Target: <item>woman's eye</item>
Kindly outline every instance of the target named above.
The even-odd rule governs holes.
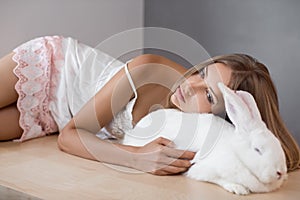
[[[213,96],[211,94],[207,89],[206,91],[206,95],[207,99],[210,104],[214,104]]]
[[[205,67],[201,69],[200,68],[199,73],[200,76],[203,80],[205,77]]]

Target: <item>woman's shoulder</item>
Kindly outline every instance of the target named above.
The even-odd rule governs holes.
[[[163,56],[158,55],[154,54],[142,54],[142,55],[135,57],[132,61],[128,63],[128,67],[131,72],[135,72],[135,74],[139,74],[135,77],[139,77],[137,79],[143,82],[148,81],[155,83],[155,81],[160,81],[165,80],[169,82],[170,81],[174,83],[174,81],[179,79],[187,70],[185,67]]]
[[[153,84],[163,86],[166,88],[172,88],[176,81],[180,79],[187,70],[188,69],[179,64],[165,57],[159,55],[151,54],[144,54],[134,58],[131,62],[128,62],[128,68],[133,81],[138,88],[144,85]]]
[[[149,65],[146,68],[154,70],[163,68],[167,68],[171,70],[175,70],[178,73],[183,74],[188,70],[185,67],[177,63],[172,60],[160,55],[154,54],[143,54],[141,55],[136,57],[131,61],[135,64],[133,65]],[[157,67],[159,68],[156,68]]]

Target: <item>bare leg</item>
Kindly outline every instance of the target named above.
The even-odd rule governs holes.
[[[11,53],[0,59],[0,141],[5,140],[15,139],[20,137],[23,131],[19,125],[19,118],[20,114],[16,106],[16,102],[18,97],[18,95],[14,88],[18,78],[14,75],[13,70],[17,65],[12,59],[13,54],[15,53]]]
[[[13,104],[4,108],[0,109],[0,141],[15,139],[20,138],[23,132],[19,125],[19,118],[20,114],[15,104]]]
[[[12,104],[16,102],[18,97],[18,95],[14,88],[18,78],[14,75],[13,70],[16,66],[17,65],[12,59],[12,55],[13,57],[14,53],[11,53],[0,59],[0,109]]]

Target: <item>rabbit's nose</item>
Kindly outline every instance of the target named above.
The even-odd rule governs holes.
[[[282,172],[278,171],[276,172],[277,174],[277,179],[281,179],[282,175]]]

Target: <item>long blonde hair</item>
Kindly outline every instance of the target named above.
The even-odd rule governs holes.
[[[183,79],[188,77],[196,73],[200,69],[214,63],[221,63],[231,68],[232,70],[231,79],[229,83],[229,87],[234,90],[242,90],[247,91],[253,95],[261,114],[263,120],[272,132],[280,141],[286,157],[288,171],[292,171],[296,169],[300,168],[300,158],[299,147],[284,123],[280,115],[279,108],[278,98],[276,89],[269,72],[266,66],[249,55],[241,54],[230,54],[228,55],[216,56],[192,68],[185,73]],[[181,78],[176,85],[182,81]]]

